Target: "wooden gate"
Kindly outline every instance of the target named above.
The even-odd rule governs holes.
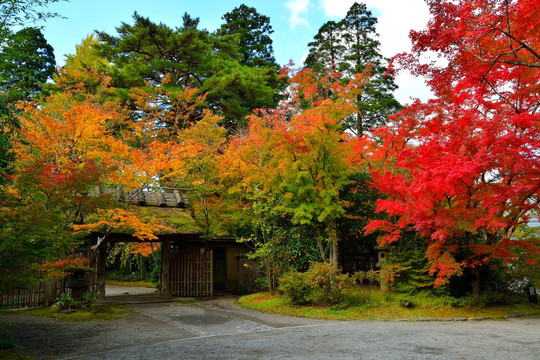
[[[171,256],[171,295],[176,296],[187,297],[191,296],[204,297],[209,297],[213,296],[212,261],[212,250],[200,251],[200,248],[182,250],[174,247]]]

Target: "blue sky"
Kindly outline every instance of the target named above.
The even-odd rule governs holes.
[[[212,31],[222,25],[222,15],[243,3],[257,9],[259,13],[269,16],[274,31],[272,35],[276,60],[282,65],[291,60],[300,66],[307,53],[307,44],[311,41],[321,25],[328,20],[338,20],[344,17],[355,0],[200,0],[70,0],[72,1],[53,4],[48,9],[62,14],[66,19],[50,19],[44,25],[45,36],[54,49],[58,65],[63,65],[64,55],[75,52],[75,45],[94,30],[105,31],[114,35],[115,28],[123,22],[132,23],[132,16],[135,11],[155,22],[161,22],[173,27],[182,25],[181,17],[186,12],[192,16],[200,18],[200,27]],[[429,18],[426,6],[422,0],[364,0],[367,6],[379,20],[378,28],[383,56],[390,57],[397,53],[409,50],[411,46],[407,36],[411,28],[418,30],[424,28]],[[425,99],[428,95],[422,80],[404,74],[398,76],[397,81],[400,88],[395,95],[401,102],[405,102],[411,97],[419,97]]]

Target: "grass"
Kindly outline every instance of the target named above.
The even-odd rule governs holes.
[[[153,282],[141,280],[142,281],[124,281],[110,280],[106,280],[106,284],[111,286],[132,287],[156,288],[156,284],[152,283]]]
[[[72,313],[66,313],[60,312],[54,307],[21,310],[17,311],[18,313],[54,319],[64,321],[102,321],[119,319],[124,317],[128,311],[126,307],[119,305],[107,305],[107,311],[97,312],[93,312],[85,310],[78,310]]]
[[[180,304],[186,304],[197,303],[201,301],[202,300],[196,299],[183,299],[175,301],[175,303]]]
[[[27,355],[22,354],[19,349],[4,349],[0,350],[0,360],[33,360],[34,358]]]
[[[443,318],[483,318],[501,319],[513,313],[525,313],[531,316],[540,316],[540,308],[539,304],[520,303],[487,307],[462,305],[457,306],[448,298],[440,298],[424,294],[411,297],[390,293],[384,293],[379,290],[370,290],[369,293],[356,291],[346,294],[344,302],[336,306],[294,305],[286,298],[279,295],[267,293],[260,293],[244,296],[238,300],[238,304],[246,308],[269,313],[273,313],[300,317],[339,320],[359,320],[410,319]],[[369,297],[366,302],[358,302]]]

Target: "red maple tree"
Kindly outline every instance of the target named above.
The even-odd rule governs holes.
[[[401,54],[394,59],[394,63],[426,78],[436,97],[426,103],[416,102],[402,110],[389,126],[379,129],[377,133],[387,143],[381,149],[387,156],[391,144],[399,144],[392,169],[374,174],[376,187],[389,197],[378,202],[378,210],[387,212],[392,221],[374,221],[367,227],[367,231],[382,230],[386,232],[380,242],[390,243],[398,240],[402,231],[413,228],[428,240],[427,256],[431,265],[431,272],[437,275],[435,285],[444,285],[452,275],[461,275],[464,268],[470,268],[473,275],[471,286],[474,293],[480,292],[480,269],[496,259],[511,260],[515,256],[513,250],[518,247],[531,254],[539,251],[528,242],[511,240],[517,225],[528,222],[528,217],[538,211],[540,194],[540,101],[539,84],[540,4],[536,1],[456,1],[434,0],[428,2],[433,17],[425,31],[411,33],[414,53],[432,51],[447,60],[447,65],[423,64],[413,54]]]

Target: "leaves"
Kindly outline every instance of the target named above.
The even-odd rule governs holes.
[[[426,76],[437,97],[425,104],[415,102],[395,117],[396,122],[387,126],[380,133],[384,146],[375,153],[379,159],[390,160],[391,170],[374,175],[377,188],[388,195],[387,199],[378,201],[378,211],[383,211],[396,220],[372,222],[365,230],[371,231],[378,229],[388,232],[381,242],[395,242],[401,232],[414,229],[429,242],[427,254],[431,264],[431,272],[437,275],[436,285],[444,285],[450,277],[462,275],[462,269],[482,266],[499,258],[512,259],[514,246],[528,247],[525,242],[514,243],[509,240],[518,225],[526,222],[532,211],[538,208],[540,181],[539,175],[540,119],[538,112],[539,96],[535,89],[538,75],[530,72],[531,65],[507,61],[509,56],[518,59],[530,59],[530,50],[517,44],[517,39],[529,42],[535,36],[520,23],[530,16],[524,12],[534,11],[539,6],[528,1],[517,2],[463,1],[456,2],[432,1],[429,6],[434,17],[425,31],[411,33],[415,50],[436,51],[450,62],[447,67],[441,68],[419,64],[411,55],[400,55],[395,59],[404,67]],[[398,151],[390,153],[389,147]]]

